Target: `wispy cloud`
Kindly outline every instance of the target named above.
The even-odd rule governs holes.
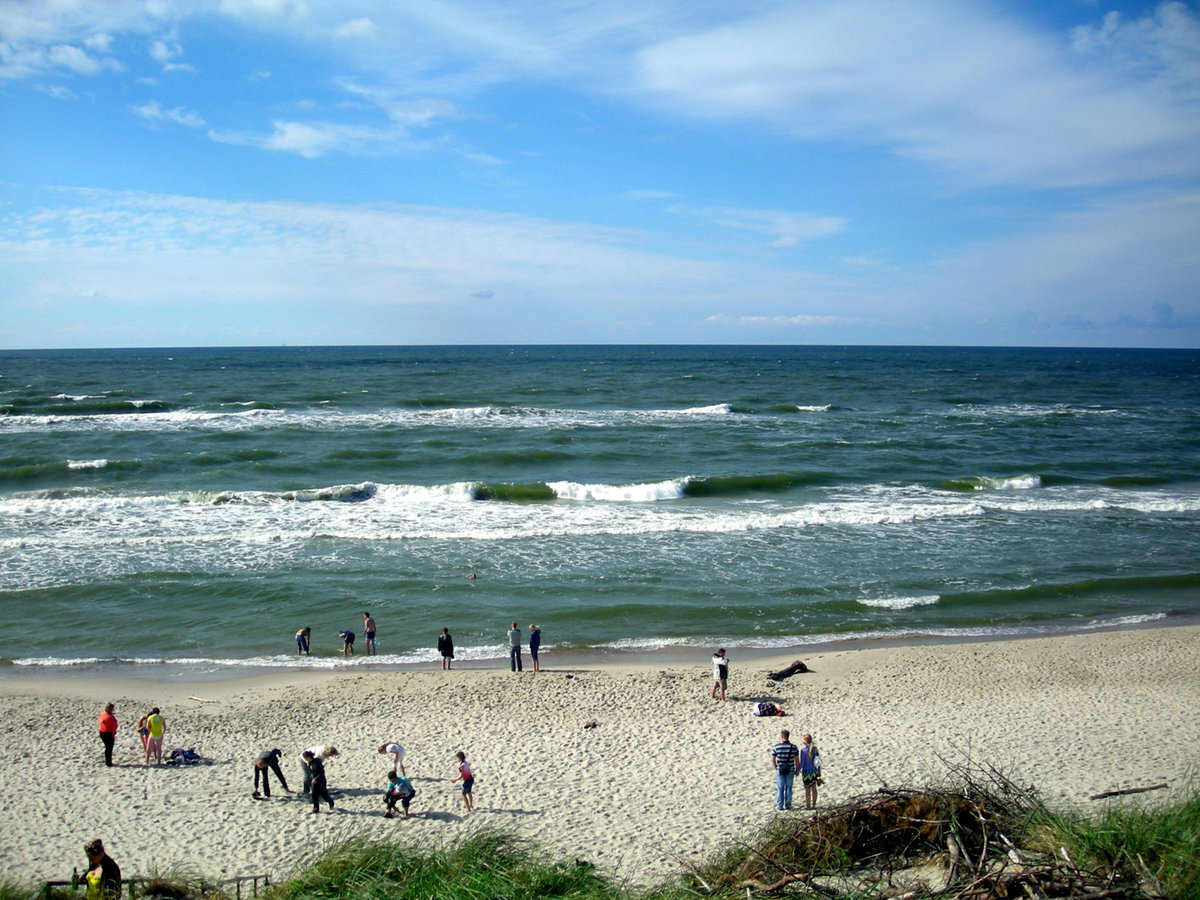
[[[132,108],[135,114],[146,120],[160,122],[170,122],[192,128],[204,128],[206,123],[198,113],[181,108],[163,109],[155,100]]]
[[[761,210],[720,207],[693,207],[681,204],[670,207],[673,212],[695,218],[701,218],[722,226],[763,235],[771,238],[771,246],[782,248],[795,247],[803,243],[837,234],[845,228],[846,220],[842,218],[776,210]]]
[[[639,85],[665,109],[693,117],[759,122],[799,140],[843,139],[889,143],[896,151],[946,167],[973,181],[1055,185],[1125,182],[1200,170],[1200,116],[1194,101],[1200,82],[1190,48],[1197,19],[1183,4],[1170,4],[1151,21],[1104,33],[1105,40],[1076,38],[1091,51],[1087,59],[981,4],[941,0],[899,5],[868,0],[837,3],[802,3],[696,33],[668,38],[637,54]],[[1128,56],[1125,79],[1115,78],[1106,68],[1114,58]],[[1165,80],[1175,89],[1160,89]]]

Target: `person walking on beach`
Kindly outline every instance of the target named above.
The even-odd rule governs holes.
[[[104,749],[105,766],[113,767],[112,756],[118,724],[114,714],[115,708],[114,703],[108,702],[98,717],[98,730]]]
[[[719,690],[721,702],[726,700],[726,689],[728,680],[729,664],[725,649],[721,648],[712,657],[714,683],[709,695],[715,699]]]
[[[157,764],[162,764],[162,746],[166,728],[165,720],[158,707],[154,707],[146,717],[147,737],[145,748],[145,763],[147,766],[153,753]]]
[[[805,809],[816,809],[817,802],[818,786],[824,783],[821,774],[821,758],[810,734],[805,734],[803,738],[803,744],[799,754],[799,768],[805,791]]]
[[[310,779],[310,784],[314,814],[320,812],[320,802],[323,798],[328,804],[330,810],[334,810],[334,802],[328,792],[326,775],[323,760],[310,749],[303,752],[302,758],[308,766],[306,770]]]
[[[792,788],[800,750],[790,740],[790,732],[785,729],[780,732],[780,741],[773,746],[771,750],[772,764],[776,774],[776,810],[792,809]]]
[[[540,666],[538,654],[540,646],[541,636],[540,628],[534,624],[530,624],[529,627],[530,634],[529,639],[529,649],[532,662],[532,669],[535,673],[540,671]]]
[[[101,839],[97,838],[84,845],[84,851],[88,861],[88,868],[84,875],[86,884],[85,900],[121,900],[121,873],[118,864],[107,854]]]
[[[311,628],[306,626],[297,631],[295,637],[298,649],[298,655],[310,655],[310,646]]]
[[[263,795],[268,799],[271,795],[269,781],[269,771],[273,771],[285,793],[292,793],[281,770],[280,764],[281,750],[273,749],[259,754],[255,762],[253,798],[259,797],[259,779],[261,774]]]
[[[510,655],[510,665],[511,671],[516,672],[522,671],[521,647],[521,632],[518,626],[517,622],[513,621],[508,632]]]
[[[393,758],[394,768],[403,775],[407,774],[403,765],[403,761],[405,754],[405,749],[399,744],[395,742],[390,742],[382,745],[378,748],[378,754],[391,754]]]
[[[143,746],[145,752],[148,741],[149,735],[149,728],[148,724],[149,712],[140,718],[137,724],[137,730]]]
[[[301,764],[304,777],[303,784],[303,794],[310,794],[313,774],[309,759],[316,759],[322,762],[322,770],[324,772],[323,761],[338,755],[338,750],[332,746],[315,746],[304,751],[301,755]]]
[[[338,633],[343,642],[342,652],[343,656],[354,655],[354,647],[355,635],[354,631],[344,630]]]
[[[473,808],[472,790],[475,776],[462,751],[456,752],[458,775],[452,779],[452,783],[462,780],[462,795],[466,811],[470,812]]]
[[[364,636],[367,655],[375,655],[376,651],[376,625],[375,621],[369,612],[363,612],[364,622]]]
[[[438,637],[437,642],[437,648],[440,655],[443,670],[450,670],[454,656],[454,648],[452,636],[450,634],[447,627],[443,627],[441,633]]]

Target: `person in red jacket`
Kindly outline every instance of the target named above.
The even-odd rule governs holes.
[[[113,766],[112,756],[118,724],[114,712],[114,704],[110,702],[106,704],[103,711],[98,718],[98,725],[100,737],[104,746],[105,765],[109,767]]]

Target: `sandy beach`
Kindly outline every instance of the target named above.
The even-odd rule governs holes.
[[[512,674],[505,668],[290,675],[263,679],[162,686],[150,682],[15,678],[0,679],[0,704],[7,727],[0,753],[0,793],[8,802],[0,839],[0,875],[22,882],[68,878],[86,840],[100,836],[128,876],[182,866],[216,878],[268,873],[274,881],[305,857],[352,835],[453,841],[475,827],[508,829],[537,840],[555,857],[590,860],[607,872],[639,882],[653,881],[747,833],[775,813],[768,750],[782,728],[814,735],[826,767],[822,801],[833,803],[880,786],[922,784],[945,773],[943,760],[987,762],[1020,783],[1036,785],[1052,803],[1094,807],[1089,794],[1168,781],[1171,790],[1140,795],[1140,802],[1156,802],[1188,787],[1200,755],[1200,626],[1180,626],[996,642],[822,650],[744,661],[734,651],[728,702],[710,700],[711,669],[706,651],[691,663],[643,661],[621,666],[567,667],[545,654],[541,673]],[[262,749],[281,748],[289,787],[301,788],[299,752],[317,744],[333,744],[342,753],[327,766],[337,810],[314,815],[308,799],[273,789],[271,800],[252,800],[253,760]],[[193,748],[208,761],[184,766],[144,766],[135,722],[151,706],[161,707],[168,723],[165,748]],[[389,765],[376,747],[393,740],[407,748],[405,765],[418,791],[408,820],[382,818],[381,791]],[[105,768],[95,718],[110,699],[119,721],[114,768]],[[462,749],[476,770],[475,811],[465,814],[454,776],[454,752]],[[753,718],[747,707],[760,699],[782,703],[786,718]],[[812,669],[773,686],[766,676],[798,658]]]

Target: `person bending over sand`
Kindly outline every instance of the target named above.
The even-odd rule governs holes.
[[[391,754],[394,762],[394,767],[402,775],[406,774],[403,762],[405,751],[401,745],[395,742],[391,742],[381,745],[378,749],[378,754]]]
[[[292,793],[281,770],[280,765],[281,750],[273,749],[259,754],[255,763],[253,797],[259,797],[259,779],[261,774],[263,793],[268,799],[271,795],[269,781],[269,771],[273,772],[285,792]]]

